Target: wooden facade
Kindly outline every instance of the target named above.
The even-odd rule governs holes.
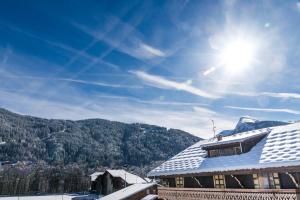
[[[164,200],[300,200],[300,189],[219,189],[197,188],[174,188],[158,187],[158,193],[159,199]]]
[[[97,194],[106,195],[110,194],[114,192],[124,188],[124,187],[129,186],[122,178],[118,177],[113,177],[110,173],[106,172],[102,175],[99,175],[96,179],[96,180],[92,182],[91,189],[92,192]]]
[[[160,183],[164,186],[168,187],[185,188],[220,188],[243,189],[298,189],[300,185],[300,167],[298,172],[271,172],[267,173],[239,174],[225,174],[219,173],[208,176],[195,175],[189,176],[188,175],[182,176],[179,175],[171,177],[161,177]]]

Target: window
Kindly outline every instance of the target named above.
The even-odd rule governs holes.
[[[254,187],[255,189],[264,188],[280,189],[280,180],[278,174],[279,173],[270,173],[266,174],[253,174],[253,179]]]
[[[181,188],[185,187],[184,186],[184,178],[182,177],[176,177],[176,187]]]
[[[259,175],[257,174],[253,174],[253,178],[254,186],[255,189],[259,189],[260,188],[259,179]]]
[[[215,188],[225,188],[225,179],[224,175],[214,175],[214,182]]]
[[[161,184],[166,187],[169,187],[169,183],[166,179],[162,179]]]
[[[210,157],[215,157],[219,156],[219,154],[218,150],[210,150]]]
[[[269,180],[270,188],[276,189],[280,189],[280,180],[278,174],[279,173],[270,173],[268,174]]]
[[[224,156],[233,155],[237,155],[242,153],[241,148],[240,146],[234,146],[236,147],[231,147],[227,148],[217,149],[209,150],[209,156],[211,157]]]
[[[242,153],[241,148],[242,147],[234,147],[235,154],[237,155]]]

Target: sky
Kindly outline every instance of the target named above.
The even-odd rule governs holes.
[[[0,107],[22,114],[48,118],[71,119],[101,118],[130,123],[145,123],[180,129],[204,138],[213,136],[211,119],[215,121],[216,131],[233,128],[241,116],[250,116],[262,120],[275,120],[292,121],[300,119],[300,27],[300,2],[291,0],[263,1],[200,1],[196,0],[150,1],[94,1],[90,0],[56,1],[27,1],[5,0],[0,2]]]

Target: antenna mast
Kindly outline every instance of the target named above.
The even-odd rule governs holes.
[[[213,119],[211,119],[213,127],[212,130],[213,128],[214,138],[216,137],[216,129],[215,131],[216,127]]]

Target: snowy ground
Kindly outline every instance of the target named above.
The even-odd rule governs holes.
[[[4,197],[0,197],[0,200],[67,200],[88,199],[88,200],[92,199],[87,197],[89,196],[85,195],[78,195],[66,194],[64,195],[52,195],[34,196],[24,196],[16,197],[18,196]]]

